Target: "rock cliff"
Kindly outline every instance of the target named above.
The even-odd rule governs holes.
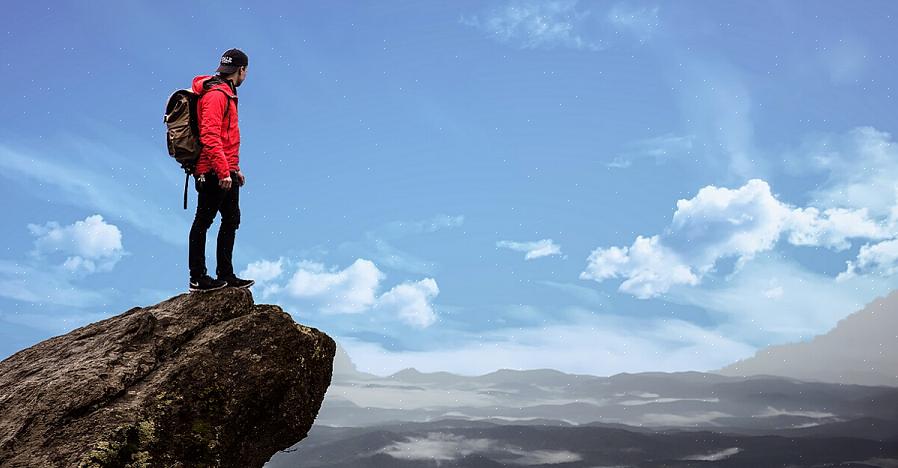
[[[209,467],[261,467],[274,453],[303,439],[311,428],[331,380],[336,343],[322,331],[296,324],[289,315],[275,305],[254,305],[250,290],[227,289],[203,294],[183,294],[149,307],[136,307],[124,313],[47,340],[19,352],[0,363],[0,467],[114,467],[204,466]]]

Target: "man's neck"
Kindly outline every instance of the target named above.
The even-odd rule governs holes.
[[[237,87],[235,81],[228,77],[223,75],[217,75],[218,78],[223,82],[227,83],[234,94],[236,94],[237,90],[236,89]]]

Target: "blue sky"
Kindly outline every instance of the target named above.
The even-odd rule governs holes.
[[[256,278],[255,301],[280,304],[299,322],[322,329],[340,342],[362,370],[384,375],[406,367],[474,375],[502,368],[549,368],[601,375],[652,370],[706,370],[718,368],[770,344],[807,340],[896,286],[898,148],[895,144],[895,22],[898,6],[881,0],[846,10],[840,2],[638,2],[536,1],[204,3],[34,1],[12,5],[0,32],[4,106],[0,107],[0,172],[5,211],[0,259],[0,356],[135,306],[147,306],[187,290],[187,237],[197,195],[191,187],[188,212],[181,208],[183,175],[165,150],[162,110],[168,94],[215,68],[221,51],[238,46],[251,57],[247,81],[240,88],[242,215],[234,256],[237,272]],[[215,223],[209,233],[207,259],[213,272]]]

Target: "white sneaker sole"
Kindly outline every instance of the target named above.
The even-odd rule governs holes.
[[[203,293],[217,290],[225,288],[228,285],[223,285],[218,287],[206,289],[201,289],[192,287],[192,285],[189,289],[189,292],[193,293],[197,292],[199,293]]]

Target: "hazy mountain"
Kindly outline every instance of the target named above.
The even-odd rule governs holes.
[[[879,297],[858,311],[841,320],[831,331],[805,342],[767,347],[757,352],[755,356],[732,364],[716,372],[731,376],[745,376],[762,374],[784,376],[805,380],[857,384],[898,386],[898,289],[885,297]]]
[[[879,417],[898,420],[898,389],[802,381],[774,376],[733,377],[699,372],[620,374],[609,377],[571,375],[549,370],[522,371],[504,370],[480,376],[461,376],[448,373],[428,373],[406,370],[386,377],[354,379],[334,378],[315,423],[333,426],[369,426],[398,421],[429,421],[448,418],[510,423],[576,425],[598,422],[657,428],[687,427],[769,429],[804,427],[865,417]]]

